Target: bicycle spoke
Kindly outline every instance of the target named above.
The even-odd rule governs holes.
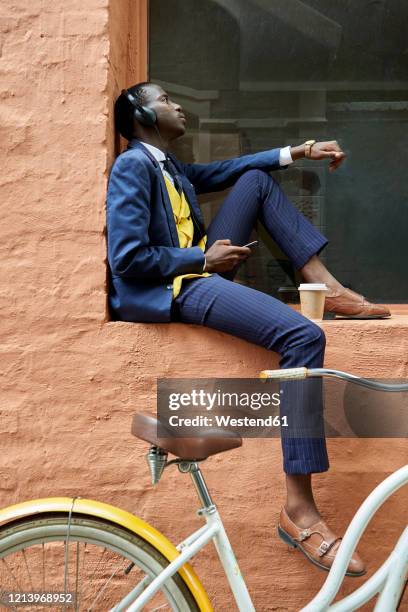
[[[92,583],[97,571],[98,570],[102,560],[107,551],[107,550],[105,547],[102,551],[100,558],[89,581],[89,583]]]
[[[3,565],[5,565],[9,574],[10,574],[14,581],[17,586],[18,591],[23,591],[23,590],[19,583],[14,574],[8,565],[5,559],[2,559]]]
[[[95,605],[102,595],[108,586],[109,584],[116,575],[119,572],[120,568],[117,568],[111,575],[99,591],[96,596],[90,607],[89,607],[87,612],[91,612],[93,610],[93,606]]]
[[[78,577],[79,565],[79,542],[76,543],[75,563],[75,571],[76,569],[75,578],[75,601],[77,601],[78,595],[78,583],[79,575]]]
[[[85,569],[87,566],[87,556],[92,557],[92,551],[87,547],[89,543],[85,542],[83,549],[83,555],[82,566],[80,574],[85,576],[85,585],[81,586],[80,593],[81,593],[80,600],[85,601],[88,597],[92,597],[92,586],[95,578],[105,556],[107,552],[107,548],[103,548],[100,553],[99,558],[96,564],[90,577],[86,578],[86,574]],[[76,607],[79,612],[80,601],[77,600]]]
[[[13,573],[4,559],[2,559],[3,564],[6,566],[8,572],[11,576],[13,580],[18,587],[20,589],[19,584]],[[1,605],[8,609],[15,610],[19,611],[18,610],[17,606],[11,603],[8,603],[2,600]],[[0,591],[0,593],[5,590],[3,587]]]
[[[81,574],[86,577],[85,566],[86,568],[86,561],[88,553],[90,552],[87,547],[89,543],[85,542],[84,545],[83,556],[83,560],[82,565]],[[81,597],[80,599],[85,601],[86,600],[87,586],[86,581],[84,587],[85,588],[81,587]],[[79,612],[80,608],[79,609],[80,601],[78,601],[78,612]]]
[[[64,585],[64,591],[65,593],[69,592],[69,584],[70,578],[69,574],[70,566],[70,558],[69,537],[70,535],[68,530],[67,538],[65,541],[65,550]],[[78,595],[78,552],[79,542],[76,542],[73,565],[74,567],[74,576],[71,583],[75,584],[75,602]],[[66,612],[67,607],[64,603],[63,612]],[[72,543],[72,550],[75,543]]]
[[[95,594],[89,596],[94,598],[87,610],[92,610],[103,594],[113,579],[120,574],[123,568],[119,566],[112,571],[110,575]],[[109,559],[107,557],[108,550],[105,547],[100,555],[95,568],[93,571],[91,578],[87,580],[87,586],[90,585],[91,587],[94,582],[98,582],[98,576],[104,569],[103,563],[109,563]],[[82,593],[82,601],[85,601],[88,597],[88,589]],[[84,566],[85,564],[85,553],[84,555]]]
[[[42,578],[42,587],[43,593],[45,590],[45,546],[43,542],[42,545],[42,571],[43,569]]]
[[[28,574],[31,588],[32,591],[35,591],[32,580],[31,574],[28,566],[25,549],[23,549],[22,552],[26,569]]]
[[[69,580],[68,574],[69,550],[69,540],[68,542],[69,534],[69,530],[68,532],[67,539],[64,543],[64,591],[65,595],[67,593],[69,588],[69,584],[68,580]],[[63,611],[64,612],[66,612],[66,607],[64,604]]]
[[[64,517],[27,520],[27,526],[21,524],[5,529],[1,569],[3,573],[2,590],[25,592],[46,592],[51,589],[55,593],[72,592],[72,604],[67,600],[48,606],[45,602],[29,604],[25,609],[47,612],[52,609],[62,612],[102,612],[113,608],[138,584],[141,593],[155,576],[162,566],[162,559],[157,551],[136,535],[130,537],[129,533],[119,527],[93,519],[85,519],[72,516],[72,522],[64,524]],[[190,610],[188,604],[179,608],[177,604],[184,601],[183,586],[179,577],[177,582],[168,581],[153,597],[146,608],[152,612],[164,612],[168,610]],[[20,610],[19,603],[0,604],[0,610]],[[12,547],[6,540],[11,537]]]

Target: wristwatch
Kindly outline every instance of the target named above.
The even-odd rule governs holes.
[[[305,147],[305,156],[306,158],[310,158],[311,154],[311,150],[312,146],[316,143],[316,140],[309,140],[304,143]]]

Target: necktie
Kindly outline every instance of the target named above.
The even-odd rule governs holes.
[[[183,187],[180,174],[178,173],[177,169],[171,159],[167,157],[163,162],[163,167],[170,175],[173,179],[177,191],[181,197],[183,191]],[[205,229],[202,223],[197,220],[193,210],[190,205],[190,212],[193,223],[198,233],[195,241],[194,239],[193,244],[196,244],[197,241],[205,236]]]
[[[181,195],[183,188],[181,178],[175,166],[172,161],[168,158],[166,158],[163,162],[163,166],[164,168],[170,175],[173,178],[174,184],[176,188],[178,193]]]

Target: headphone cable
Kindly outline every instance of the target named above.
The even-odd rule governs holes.
[[[163,147],[166,158],[166,160],[168,156],[167,152],[167,148],[161,136],[160,131],[156,123],[155,122],[153,126],[156,131],[162,146]]]

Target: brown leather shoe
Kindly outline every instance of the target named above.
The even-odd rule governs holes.
[[[349,289],[345,288],[341,292],[333,296],[326,297],[324,312],[335,314],[337,318],[368,319],[373,319],[386,318],[391,316],[391,312],[387,306],[368,302],[364,297]]]
[[[294,548],[298,548],[314,565],[324,570],[329,571],[333,563],[335,556],[340,545],[341,539],[334,534],[322,519],[308,528],[299,528],[291,520],[287,514],[285,508],[282,508],[278,528],[278,535],[285,543]],[[347,568],[346,576],[351,576],[356,577],[364,575],[366,571],[363,561],[358,554],[354,552]]]

